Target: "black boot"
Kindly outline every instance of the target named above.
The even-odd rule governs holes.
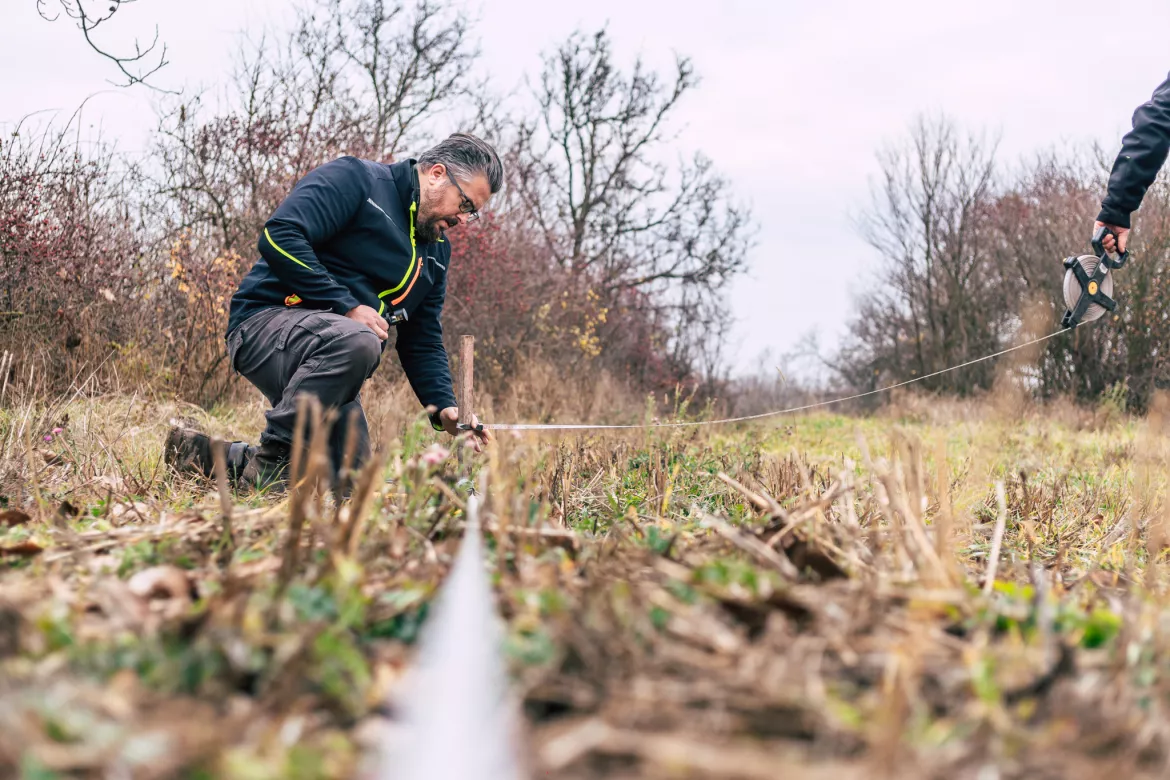
[[[280,493],[286,490],[289,477],[291,446],[278,441],[269,441],[261,444],[251,455],[240,477],[240,486],[270,493]]]
[[[214,458],[211,438],[202,432],[190,428],[172,427],[168,434],[164,447],[164,462],[180,473],[201,476],[208,479],[214,479]],[[251,453],[254,449],[245,442],[221,442],[228,474],[229,483],[235,485],[238,481]]]
[[[179,473],[210,477],[213,470],[213,460],[210,437],[198,431],[180,427],[172,427],[168,433],[164,447],[164,462]]]

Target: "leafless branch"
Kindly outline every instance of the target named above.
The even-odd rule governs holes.
[[[126,79],[124,83],[115,85],[125,87],[142,84],[157,91],[172,94],[177,94],[151,84],[146,81],[168,64],[166,43],[160,46],[159,31],[156,24],[153,38],[149,46],[143,49],[138,40],[134,42],[134,53],[130,55],[116,55],[96,41],[93,34],[101,25],[111,20],[122,7],[138,0],[105,0],[100,4],[105,10],[90,10],[85,0],[55,0],[61,11],[50,16],[50,0],[36,0],[38,12],[43,19],[52,22],[60,18],[61,13],[75,21],[91,49],[114,64]],[[88,3],[96,8],[99,3]]]

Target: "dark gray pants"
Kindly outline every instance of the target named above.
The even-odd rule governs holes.
[[[383,343],[369,328],[343,316],[324,311],[274,307],[260,312],[244,321],[228,336],[228,351],[232,367],[259,389],[273,406],[266,414],[267,425],[261,436],[261,444],[272,441],[291,445],[296,417],[296,396],[302,392],[317,397],[324,407],[338,410],[338,417],[330,437],[330,449],[335,471],[341,466],[349,416],[356,411],[353,434],[357,437],[355,466],[367,460],[370,450],[368,425],[361,406],[359,392],[364,382],[378,367]]]

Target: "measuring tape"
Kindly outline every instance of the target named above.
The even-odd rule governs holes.
[[[424,625],[415,662],[398,689],[391,707],[400,712],[402,731],[395,742],[386,746],[380,780],[521,780],[525,776],[517,756],[515,710],[508,698],[508,677],[501,649],[503,634],[487,572],[478,509],[479,497],[473,493],[466,499],[466,527],[460,549],[432,607],[431,616]]]
[[[761,419],[813,409],[860,399],[889,391],[999,357],[1046,341],[1076,328],[1085,323],[1081,322],[1060,329],[1047,335],[950,367],[884,387],[851,395],[784,409],[743,416],[713,420],[643,424],[547,424],[525,423],[482,423],[475,427],[465,424],[458,425],[459,430],[480,432],[486,430],[511,431],[540,430],[623,430],[661,428],[676,428],[720,425]]]

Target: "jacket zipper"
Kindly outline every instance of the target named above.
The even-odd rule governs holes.
[[[395,293],[406,285],[409,278],[409,284],[400,296],[391,300],[391,305],[396,305],[407,297],[417,280],[422,263],[417,263],[417,249],[415,235],[415,216],[417,208],[417,202],[412,202],[409,213],[410,223],[409,235],[412,253],[411,261],[403,278],[395,287],[380,293],[378,297],[382,299]],[[380,302],[379,315],[383,314],[385,310],[385,300]],[[412,270],[414,275],[411,277]]]

